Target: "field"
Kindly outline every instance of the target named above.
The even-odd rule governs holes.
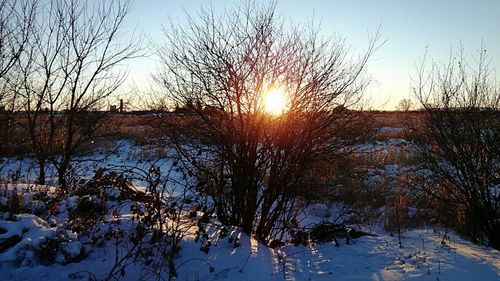
[[[377,3],[350,1],[215,1],[208,3],[202,0],[181,1],[87,0],[0,0],[0,280],[154,280],[161,281],[257,280],[500,280],[500,86],[496,77],[500,47],[497,33],[499,2],[416,1]]]
[[[196,194],[183,189],[189,181],[175,165],[171,150],[164,146],[153,115],[143,114],[114,115],[107,119],[105,128],[114,128],[113,136],[96,143],[91,154],[81,155],[73,172],[78,175],[75,192],[62,194],[57,190],[52,168],[48,169],[46,185],[36,185],[36,166],[28,153],[2,159],[0,242],[0,273],[4,280],[142,280],[169,278],[168,268],[174,265],[177,280],[477,280],[497,280],[500,276],[500,251],[468,242],[447,225],[440,223],[440,215],[424,209],[416,196],[402,179],[418,161],[414,156],[407,124],[409,119],[418,120],[419,113],[373,112],[377,132],[369,143],[358,143],[352,156],[354,163],[365,163],[352,168],[363,178],[349,178],[341,188],[320,189],[321,196],[313,198],[299,216],[299,228],[310,230],[319,225],[342,225],[342,229],[321,241],[309,240],[297,241],[291,236],[286,236],[276,245],[268,245],[249,236],[236,227],[224,228],[214,215],[206,216],[204,210],[197,209]],[[160,243],[154,239],[154,232],[143,235],[141,244],[133,239],[138,226],[152,206],[145,198],[159,193],[167,205],[180,206],[170,215],[162,214],[167,234]],[[151,170],[158,167],[158,174],[168,175],[167,184],[161,192],[152,189]],[[167,248],[174,236],[180,249],[172,254]],[[322,176],[334,173],[339,167],[333,166],[320,169]],[[410,203],[394,206],[394,196],[399,199],[402,193]],[[128,175],[126,184],[120,184],[120,173]],[[349,234],[349,228],[364,234],[359,236]],[[395,190],[394,180],[400,182]],[[186,217],[202,219],[190,221]]]

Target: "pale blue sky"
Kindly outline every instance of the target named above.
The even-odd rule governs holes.
[[[473,54],[480,46],[482,39],[488,52],[493,59],[491,67],[500,70],[500,0],[433,0],[421,0],[417,1],[405,0],[396,1],[392,0],[342,0],[278,0],[277,12],[296,23],[305,22],[313,17],[322,22],[322,30],[324,34],[337,33],[345,37],[362,51],[367,46],[368,34],[375,32],[380,24],[382,36],[388,41],[373,57],[369,65],[368,72],[375,81],[366,92],[372,97],[372,106],[378,108],[393,109],[401,99],[410,97],[410,76],[415,74],[414,64],[425,53],[425,46],[429,46],[428,57],[437,60],[446,60],[452,46],[458,46],[461,42],[467,53]],[[171,0],[136,0],[128,19],[128,26],[133,26],[155,40],[162,40],[162,25],[169,26],[169,17],[176,21],[185,19],[185,11],[194,16],[202,5],[208,5],[210,1],[194,0],[175,1]],[[138,59],[130,64],[130,77],[138,85],[144,84],[146,78],[155,68],[154,62],[149,59]],[[240,4],[239,0],[232,1],[212,0],[213,4],[218,11]],[[267,3],[267,0],[258,0],[257,3]]]

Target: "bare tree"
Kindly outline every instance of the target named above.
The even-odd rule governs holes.
[[[20,56],[26,45],[31,32],[34,17],[37,4],[37,1],[28,1],[2,0],[0,2],[0,79],[4,79],[6,75],[19,59]]]
[[[18,61],[28,41],[29,36],[32,35],[32,29],[36,8],[38,4],[36,0],[30,1],[0,0],[0,155],[5,155],[8,151],[12,149],[13,139],[13,130],[17,123],[13,113],[15,108],[16,98],[15,92],[11,88],[15,86],[12,82],[13,68]]]
[[[402,99],[398,104],[396,109],[400,111],[404,111],[406,112],[412,109],[413,105],[412,101],[409,99]]]
[[[441,200],[450,212],[450,218],[456,221],[460,230],[475,242],[488,244],[495,248],[500,249],[500,162],[500,89],[489,69],[490,60],[483,45],[476,56],[468,60],[461,49],[451,54],[447,64],[433,64],[430,70],[425,69],[425,59],[421,61],[415,83],[414,92],[426,112],[421,132],[420,149],[425,161],[424,165],[432,171],[437,183],[424,189]]]
[[[25,111],[32,150],[38,160],[40,171],[38,180],[42,184],[45,180],[45,164],[50,163],[57,169],[59,185],[66,187],[68,174],[71,170],[71,164],[82,147],[92,140],[103,118],[103,103],[122,83],[126,73],[119,67],[123,62],[137,56],[138,46],[135,39],[123,39],[121,32],[130,6],[128,1],[112,1],[100,2],[68,0],[51,1],[39,9],[33,35],[19,62],[19,94],[22,98],[22,105]]]
[[[370,56],[377,47],[378,34],[370,40],[367,51],[357,58],[343,38],[336,36],[326,39],[320,35],[318,28],[312,24],[307,28],[290,27],[275,14],[275,3],[262,7],[248,3],[217,16],[212,9],[202,9],[198,18],[188,17],[187,25],[174,25],[165,30],[166,44],[159,47],[160,67],[156,79],[163,88],[162,92],[174,105],[181,106],[183,110],[165,119],[170,137],[182,157],[192,169],[198,180],[199,190],[213,199],[215,213],[223,224],[241,226],[246,233],[255,235],[262,241],[280,237],[296,224],[295,219],[311,187],[310,177],[313,167],[335,159],[336,155],[348,153],[352,144],[362,139],[365,133],[360,127],[363,117],[359,110],[350,110],[358,105],[364,89],[369,81],[364,78],[364,70]],[[280,94],[281,104],[265,103],[269,95]],[[278,110],[269,113],[269,106],[277,106]]]

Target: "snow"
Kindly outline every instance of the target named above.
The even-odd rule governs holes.
[[[95,147],[95,151],[91,154],[87,156],[82,156],[75,159],[78,164],[71,172],[83,179],[88,179],[92,177],[97,169],[102,168],[133,168],[133,167],[146,170],[153,164],[161,169],[163,174],[167,172],[172,167],[171,160],[166,158],[168,152],[160,151],[157,146],[138,145],[129,140],[116,140],[100,147]],[[22,158],[0,158],[0,178],[7,179],[17,178],[16,182],[22,182],[24,187],[28,183],[34,184],[38,176],[38,171],[36,159],[31,156]],[[57,183],[53,180],[57,178],[55,166],[48,162],[45,167],[46,171],[46,180],[48,185],[53,186]],[[141,185],[140,180],[136,184]]]
[[[288,280],[444,280],[500,280],[500,251],[475,245],[462,239],[451,230],[434,227],[409,230],[404,233],[403,248],[399,248],[398,237],[391,235],[375,224],[370,226],[354,226],[377,236],[363,236],[348,243],[340,239],[338,248],[333,242],[295,246],[288,244],[283,247],[272,249],[234,228],[230,232],[229,237],[222,238],[213,227],[208,227],[208,234],[213,243],[208,253],[200,251],[201,241],[196,242],[192,233],[181,242],[181,250],[176,260],[179,275],[177,280],[236,280],[240,281],[253,280],[261,281]],[[57,212],[48,222],[33,214],[19,214],[9,221],[6,216],[0,217],[0,244],[16,236],[20,239],[14,246],[0,251],[0,280],[101,280],[105,278],[117,259],[123,256],[129,245],[125,243],[118,250],[113,240],[101,239],[102,243],[92,243],[87,239],[59,226],[69,218],[69,211],[74,210],[82,197],[70,196],[60,202]],[[110,209],[104,221],[100,222],[94,235],[98,236],[114,226],[129,231],[132,227],[131,201],[117,202],[120,192],[116,189],[110,188],[103,191],[109,196],[106,205]],[[148,167],[147,158],[151,156],[129,143],[125,142],[111,149],[115,150],[108,160],[98,164],[104,166],[109,164]],[[302,226],[308,226],[324,220],[335,221],[341,215],[348,216],[341,202],[317,204],[308,208],[301,219]],[[23,205],[38,209],[44,208],[43,201],[31,200],[35,198],[34,193],[42,190],[55,191],[53,187],[22,184],[9,184],[0,198],[0,204],[5,206],[14,189],[23,195]],[[44,242],[59,235],[64,236],[55,257],[54,263],[44,265],[36,258],[35,251]],[[378,142],[358,146],[356,151],[370,153],[396,148],[411,147],[411,142],[399,139],[391,139],[386,142]],[[367,184],[375,183],[385,175],[394,179],[407,168],[396,165],[384,165],[379,168],[370,170],[366,179]],[[133,262],[126,270],[122,280],[138,280],[142,277],[148,280],[143,264]],[[28,161],[8,162],[3,172],[9,173],[27,166]],[[91,176],[94,166],[83,163],[81,169],[87,171],[86,176]],[[23,175],[26,182],[33,182],[36,176],[31,169],[31,174]],[[163,169],[170,169],[166,159],[164,165],[156,163]],[[137,182],[138,189],[144,190],[143,183]],[[119,218],[111,217],[114,210]]]
[[[380,127],[378,131],[381,133],[399,133],[404,131],[404,128],[398,127]]]
[[[61,249],[62,251],[62,255],[56,258],[56,261],[62,264],[66,262],[66,260],[70,260],[75,258],[79,256],[82,252],[82,245],[80,241],[73,241],[64,244]]]
[[[324,204],[314,204],[316,205],[312,206],[313,212],[316,217],[323,218],[327,218],[331,216],[331,213],[329,208]]]
[[[177,261],[179,280],[257,280],[261,281],[282,280],[500,280],[500,252],[492,249],[475,245],[463,240],[451,231],[444,229],[417,229],[406,232],[403,241],[404,248],[399,249],[397,238],[389,235],[380,228],[363,229],[377,236],[365,236],[352,240],[349,245],[339,239],[340,246],[336,247],[334,242],[295,246],[289,244],[281,248],[271,249],[234,228],[230,236],[240,238],[237,248],[228,237],[216,239],[218,234],[214,229],[209,230],[213,243],[208,254],[199,251],[200,243],[189,237],[182,242],[182,249]],[[85,247],[80,241],[70,241],[63,244],[54,264],[46,266],[31,262],[26,262],[16,265],[13,261],[26,260],[34,261],[32,249],[43,240],[54,236],[56,230],[35,215],[18,215],[16,221],[0,221],[0,227],[7,231],[0,235],[0,239],[17,235],[22,236],[22,241],[12,248],[0,254],[0,274],[3,280],[66,280],[76,276],[86,280],[91,276],[103,278],[112,266],[115,258],[114,245],[108,241],[101,247],[93,247],[86,258],[78,262],[65,264],[67,261],[80,255]],[[132,264],[127,270],[123,280],[138,280],[141,275],[141,266]],[[448,238],[442,243],[444,235]]]
[[[38,248],[42,242],[46,241],[47,239],[55,236],[55,228],[51,228],[46,222],[34,215],[26,214],[21,214],[16,216],[16,221],[0,221],[0,229],[7,231],[0,235],[0,243],[8,240],[14,237],[19,237],[21,241],[0,255],[0,261],[5,262],[16,262],[31,258],[32,250]]]
[[[382,152],[386,152],[391,149],[396,148],[402,149],[405,148],[414,148],[414,144],[406,139],[392,138],[385,141],[375,141],[371,143],[359,144],[354,146],[354,151],[358,153],[365,153]]]
[[[218,244],[214,245],[207,256],[200,254],[197,243],[185,243],[180,263],[187,262],[179,271],[181,280],[194,280],[194,275],[202,280],[349,280],[476,280],[480,276],[481,280],[498,280],[500,273],[500,253],[494,250],[481,248],[464,241],[455,236],[451,246],[442,246],[440,242],[443,232],[435,232],[431,230],[415,230],[408,233],[404,240],[405,248],[399,249],[396,238],[381,232],[375,237],[364,236],[355,240],[355,244],[347,245],[343,243],[338,247],[331,243],[295,247],[288,245],[280,249],[270,249],[245,235],[241,235],[239,247],[235,248],[225,240],[220,240]],[[215,268],[214,272],[210,274],[210,267]]]

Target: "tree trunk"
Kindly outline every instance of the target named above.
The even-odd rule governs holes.
[[[249,235],[251,235],[253,230],[254,220],[256,214],[257,194],[256,187],[252,186],[250,186],[245,199],[246,203],[246,207],[242,215],[242,225],[243,231]]]
[[[37,181],[37,183],[41,185],[45,185],[45,159],[38,159],[39,173]]]
[[[69,166],[69,161],[63,160],[63,161],[58,169],[58,184],[64,191],[67,187],[67,183],[66,176]]]

